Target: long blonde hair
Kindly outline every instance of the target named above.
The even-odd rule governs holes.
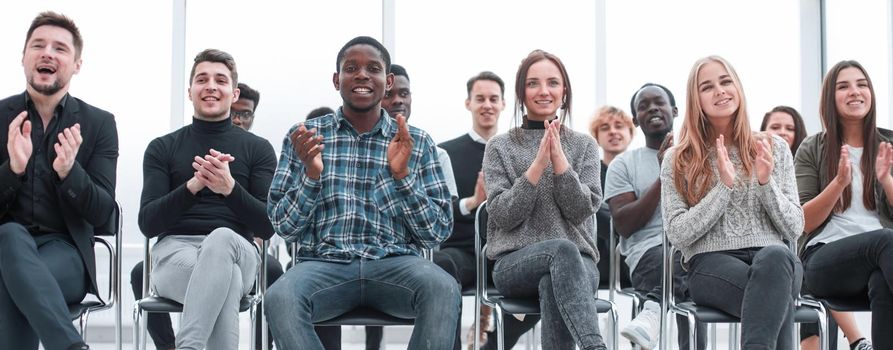
[[[709,150],[715,147],[715,141],[718,136],[714,131],[701,107],[697,80],[699,72],[704,65],[711,62],[719,63],[725,68],[738,92],[739,106],[733,117],[732,143],[738,148],[745,176],[749,178],[753,165],[753,160],[756,155],[755,137],[752,132],[747,115],[745,95],[738,75],[726,60],[718,56],[708,56],[695,62],[691,70],[687,84],[686,113],[674,156],[673,163],[674,185],[690,207],[697,204],[716,183],[713,173],[713,167],[709,158]]]

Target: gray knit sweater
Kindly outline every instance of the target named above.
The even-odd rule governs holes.
[[[600,187],[600,157],[594,138],[562,126],[561,143],[571,168],[559,176],[554,175],[551,165],[546,168],[538,184],[533,186],[524,174],[535,159],[544,130],[540,129],[515,129],[492,138],[487,145],[483,162],[489,219],[487,233],[487,257],[492,259],[538,242],[551,239],[567,239],[575,243],[581,252],[589,255],[597,262],[599,258],[594,238],[596,234],[593,215],[599,207],[602,199]]]
[[[670,242],[681,251],[686,261],[698,253],[778,245],[785,245],[784,238],[794,243],[805,227],[803,213],[798,197],[792,158],[787,143],[777,136],[773,136],[774,169],[767,185],[759,185],[754,170],[750,179],[743,179],[741,159],[737,147],[729,147],[729,158],[735,166],[737,174],[733,187],[729,188],[719,180],[718,170],[715,166],[715,148],[710,149],[710,164],[714,165],[713,169],[715,185],[699,203],[689,208],[674,184],[673,166],[675,147],[667,151],[661,170],[661,203],[664,228]]]

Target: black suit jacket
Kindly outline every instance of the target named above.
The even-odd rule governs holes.
[[[75,164],[64,181],[60,181],[57,175],[53,172],[56,196],[63,212],[61,213],[70,235],[82,258],[89,275],[92,293],[97,292],[95,258],[93,246],[95,232],[117,233],[110,227],[115,224],[113,219],[117,208],[115,200],[116,165],[119,153],[118,146],[118,135],[113,115],[69,95],[68,99],[58,121],[61,129],[72,126],[76,123],[80,124],[83,142],[78,151]],[[25,93],[0,100],[0,217],[6,217],[22,185],[20,178],[11,171],[7,146],[9,125],[16,116],[26,109]],[[55,149],[51,146],[46,154],[51,164],[56,157]],[[49,135],[53,144],[57,142],[57,135]]]

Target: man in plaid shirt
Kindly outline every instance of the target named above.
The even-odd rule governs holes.
[[[450,197],[442,171],[437,162],[434,142],[424,131],[408,126],[402,114],[393,119],[380,107],[383,94],[393,84],[388,51],[377,40],[367,37],[356,37],[339,50],[333,82],[343,100],[343,106],[333,114],[311,120],[290,129],[283,143],[282,154],[270,190],[268,213],[276,232],[289,242],[300,241],[299,263],[287,272],[267,293],[264,307],[279,349],[323,349],[311,324],[334,318],[359,306],[374,308],[398,317],[416,319],[409,349],[452,349],[459,314],[460,294],[454,279],[436,265],[420,256],[422,249],[435,247],[448,237],[452,229]]]

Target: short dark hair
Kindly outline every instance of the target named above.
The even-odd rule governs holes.
[[[405,77],[410,82],[410,78],[405,68],[402,66],[398,64],[391,64],[390,67],[390,72],[394,74],[396,78],[396,76],[401,76]]]
[[[72,20],[66,16],[52,11],[45,11],[37,15],[33,20],[26,34],[26,40],[23,48],[23,52],[34,31],[39,27],[44,26],[55,26],[69,31],[72,35],[76,59],[80,59],[83,46],[83,41],[78,28]]]
[[[256,109],[259,103],[260,95],[259,91],[252,88],[248,85],[244,83],[239,83],[237,84],[239,91],[240,89],[240,94],[239,98],[242,99],[250,100],[254,102],[254,106],[252,111],[256,111]]]
[[[211,62],[224,64],[230,72],[233,85],[238,86],[238,75],[235,61],[231,55],[223,51],[215,49],[206,49],[195,56],[193,65],[190,73],[189,84],[191,87],[197,65],[203,62]]]
[[[315,109],[309,112],[305,119],[305,120],[309,120],[320,117],[330,114],[334,113],[334,109],[324,106]]]
[[[639,88],[632,96],[630,102],[630,110],[633,118],[637,118],[637,109],[635,106],[635,101],[636,97],[641,90],[647,87],[653,86],[661,89],[668,95],[669,101],[671,107],[676,107],[676,101],[674,96],[670,90],[664,86],[659,84],[653,83],[646,83]]]
[[[368,45],[374,47],[379,51],[384,62],[384,67],[386,71],[386,74],[391,72],[391,59],[388,51],[379,41],[371,37],[365,36],[358,36],[347,42],[340,50],[337,55],[336,62],[336,72],[340,73],[340,66],[347,50],[352,47],[358,45]]]
[[[472,77],[467,81],[467,98],[471,97],[470,93],[472,92],[473,86],[477,81],[484,80],[494,81],[499,85],[500,89],[500,95],[504,100],[504,82],[499,76],[494,73],[490,71],[483,71]]]

